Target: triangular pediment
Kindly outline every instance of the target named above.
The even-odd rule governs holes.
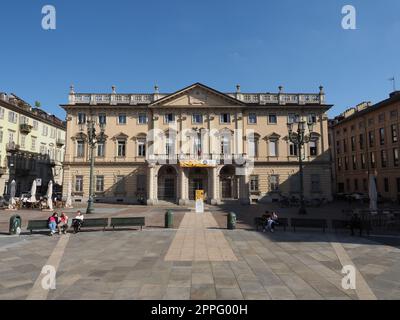
[[[199,83],[197,83],[167,96],[152,103],[150,106],[156,107],[165,106],[171,107],[172,106],[182,107],[183,106],[202,107],[211,106],[242,106],[245,104],[240,101],[216,90]]]

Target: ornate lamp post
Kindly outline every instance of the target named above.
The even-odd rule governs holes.
[[[98,141],[96,135],[95,120],[91,119],[87,121],[87,123],[88,143],[90,148],[90,174],[89,191],[89,195],[88,204],[86,212],[88,214],[90,214],[94,212],[93,204],[94,200],[93,187],[94,181],[94,176],[93,174],[95,162],[95,149]],[[104,124],[100,124],[100,130],[101,128],[99,139],[101,141],[103,141],[104,137]]]
[[[297,131],[293,131],[294,123],[287,123],[289,134],[289,141],[293,143],[296,147],[297,145],[299,163],[300,185],[300,205],[299,214],[303,215],[307,214],[305,206],[304,197],[303,167],[302,151],[303,145],[310,141],[310,137],[313,131],[313,123],[311,122],[307,123],[302,118],[298,123]],[[310,133],[306,136],[306,123],[307,125]]]

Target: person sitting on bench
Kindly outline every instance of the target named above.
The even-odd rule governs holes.
[[[58,213],[56,212],[54,212],[53,215],[48,218],[48,227],[50,230],[50,236],[53,236],[55,234],[57,226],[58,220]]]
[[[73,220],[73,225],[74,233],[77,233],[80,229],[84,219],[84,215],[80,212],[82,211],[78,211],[77,214],[77,215]]]
[[[68,216],[67,216],[63,213],[61,213],[61,215],[59,219],[59,223],[57,224],[57,228],[60,235],[61,235],[61,233],[67,234],[66,233],[69,226],[68,225]]]

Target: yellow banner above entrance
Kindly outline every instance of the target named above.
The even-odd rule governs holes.
[[[216,160],[181,160],[180,162],[180,166],[186,168],[207,168],[216,167],[217,165],[217,164]]]

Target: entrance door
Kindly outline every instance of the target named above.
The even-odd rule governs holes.
[[[222,194],[222,198],[225,199],[229,199],[233,198],[232,193],[232,181],[231,179],[223,178],[221,181]]]
[[[203,179],[191,179],[190,182],[189,199],[191,200],[195,200],[196,190],[204,190],[204,188]]]
[[[165,178],[164,183],[164,199],[174,199],[175,197],[175,179],[173,178]]]

